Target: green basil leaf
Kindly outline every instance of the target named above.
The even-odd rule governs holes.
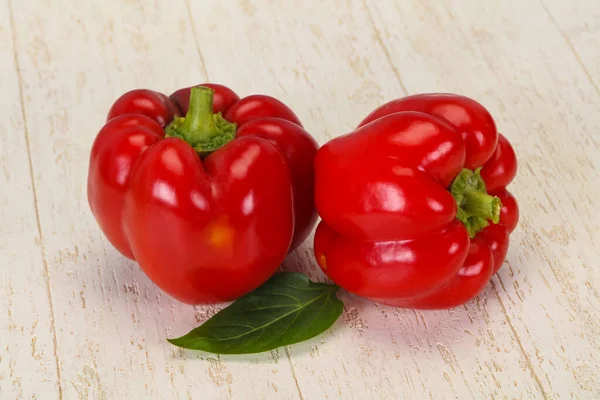
[[[343,309],[343,302],[336,297],[338,286],[329,284],[312,282],[304,274],[287,272],[275,275],[262,286],[249,294],[240,298],[216,314],[200,326],[182,337],[167,340],[172,344],[180,347],[199,350],[219,354],[246,354],[263,352],[309,339],[325,331],[338,319]]]

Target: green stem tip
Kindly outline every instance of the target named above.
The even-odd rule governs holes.
[[[495,224],[499,222],[502,205],[498,197],[489,195],[486,190],[485,184],[480,174],[481,167],[473,171],[468,169],[464,169],[459,173],[450,186],[450,191],[454,198],[458,208],[457,213],[457,217],[465,226],[471,238],[472,238],[481,230],[489,225],[490,221]]]
[[[177,137],[182,139],[189,143],[200,155],[204,156],[218,149],[234,138],[237,126],[223,118],[221,113],[213,113],[213,105],[214,91],[206,87],[199,86],[191,88],[188,112],[185,117],[176,117],[166,128],[166,137]]]

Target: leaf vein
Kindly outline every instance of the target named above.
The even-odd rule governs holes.
[[[248,335],[256,331],[265,329],[267,327],[288,316],[295,312],[299,312],[303,308],[304,308],[318,300],[329,293],[323,293],[308,302],[297,308],[280,316],[265,324],[243,333],[236,336],[220,339],[216,339],[202,336],[190,340],[191,343],[195,340],[201,341],[199,340],[221,341],[234,340]]]

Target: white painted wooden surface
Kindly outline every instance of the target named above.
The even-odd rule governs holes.
[[[488,0],[270,1],[0,0],[0,398],[80,399],[250,399],[386,399],[445,398],[600,399],[600,268],[600,218],[596,204],[600,196],[600,16],[597,0]],[[275,95],[291,106],[321,143],[352,129],[374,106],[409,93],[444,90],[473,96],[487,106],[519,155],[520,172],[511,189],[521,203],[522,219],[512,238],[507,263],[482,296],[460,309],[424,313],[383,307],[345,294],[346,312],[330,331],[313,340],[265,354],[221,357],[173,348],[163,339],[187,332],[219,308],[183,306],[160,292],[133,263],[125,260],[105,241],[88,208],[85,191],[89,147],[111,104],[125,90],[142,86],[166,92],[204,81],[224,83],[243,95],[262,93]],[[285,269],[299,269],[320,280],[309,240],[285,261]]]

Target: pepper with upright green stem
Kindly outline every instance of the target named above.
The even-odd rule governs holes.
[[[185,117],[175,117],[171,123],[166,127],[166,137],[177,137],[183,139],[193,147],[201,156],[205,156],[221,147],[230,141],[234,139],[237,127],[237,124],[228,121],[224,119],[221,113],[213,113],[213,104],[214,90],[207,87],[199,86],[191,88],[189,107],[188,111]]]
[[[241,98],[232,90],[215,82],[177,89],[170,96],[148,89],[136,89],[121,96],[110,109],[107,122],[97,136],[92,147],[88,180],[88,198],[92,212],[109,241],[124,255],[135,260],[154,283],[176,299],[189,304],[198,304],[231,301],[259,287],[278,269],[288,253],[303,242],[313,229],[316,219],[313,199],[314,159],[318,144],[303,128],[295,113],[279,100],[267,95],[255,94]]]

